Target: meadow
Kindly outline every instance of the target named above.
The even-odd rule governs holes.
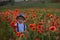
[[[12,10],[7,8],[8,9],[4,9],[4,10],[0,12],[0,39],[3,40],[9,40],[11,38],[13,40],[14,38],[14,40],[20,36],[22,37],[22,40],[59,40],[60,38],[60,9],[58,8],[49,8],[51,7],[47,8],[41,8],[37,7],[35,8],[19,8],[21,9],[17,8],[13,9]],[[27,30],[26,33],[20,34],[18,31],[17,33],[15,29],[17,28],[13,25],[16,23],[16,17],[19,13],[23,13],[24,14],[26,19],[25,22],[27,26]]]

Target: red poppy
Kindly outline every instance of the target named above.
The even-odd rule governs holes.
[[[24,17],[27,19],[30,17],[26,16]]]
[[[23,14],[29,14],[27,12],[23,12]]]
[[[16,29],[12,30],[16,33]]]
[[[7,10],[5,13],[5,17],[6,16],[10,14]]]
[[[34,39],[37,40],[41,40],[38,38]]]
[[[42,26],[38,25],[37,28],[38,29],[42,28]]]
[[[41,30],[37,30],[37,31],[39,34],[43,32]]]
[[[46,17],[48,17],[52,14],[47,14]]]
[[[57,26],[57,22],[52,22],[53,27],[54,26]]]
[[[29,26],[30,28],[35,27],[36,27],[36,24],[29,24]]]
[[[54,26],[57,26],[58,23],[56,22],[54,22]]]
[[[24,37],[24,33],[23,34],[22,32],[21,37]]]
[[[4,17],[0,20],[5,21],[5,17]]]
[[[37,23],[40,25],[41,25],[44,23],[42,22]]]
[[[25,23],[29,21],[29,19],[27,19],[24,21]]]
[[[32,8],[29,9],[31,10],[29,11],[34,12],[34,9]]]
[[[39,26],[38,24],[37,29],[39,29],[43,31],[46,29],[42,26],[40,24]]]
[[[15,9],[15,12],[18,13],[21,11],[19,9]]]
[[[32,31],[36,31],[36,27],[34,27],[33,26]]]
[[[16,36],[20,37],[20,32],[18,32],[17,31]]]
[[[37,17],[35,16],[37,15],[33,15],[33,18]]]
[[[8,18],[7,21],[8,22],[10,23],[12,20],[11,18]]]
[[[15,20],[18,14],[19,13],[15,13],[14,11],[13,15],[14,19]]]
[[[60,28],[60,24],[58,27]]]
[[[51,26],[50,28],[49,26],[49,30],[51,30],[55,32],[56,31],[56,27],[55,26]]]
[[[10,24],[12,28],[16,29],[15,23],[13,22],[10,23]]]
[[[56,16],[56,19],[59,19],[59,16]]]
[[[54,18],[54,16],[52,14],[48,17],[53,18]]]

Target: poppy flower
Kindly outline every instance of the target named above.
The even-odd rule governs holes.
[[[29,13],[26,12],[24,12],[22,13],[27,15]]]
[[[34,9],[32,8],[29,9],[31,10],[29,11],[34,12]]]
[[[12,20],[11,18],[8,18],[7,21],[8,22],[10,23]]]
[[[32,31],[36,31],[36,27],[34,27],[33,26]]]
[[[21,35],[19,31],[18,33],[17,31],[16,36],[20,37],[20,35]]]
[[[34,39],[37,40],[41,40],[38,38]]]
[[[47,14],[46,17],[48,17],[52,14]]]
[[[48,17],[53,18],[54,18],[54,16],[52,14]]]
[[[25,23],[29,21],[29,19],[27,19],[24,21]]]
[[[42,26],[40,24],[39,26],[38,24],[37,29],[41,29],[43,31],[46,29]]]
[[[60,28],[60,24],[58,27]]]
[[[4,17],[0,19],[3,21],[5,21],[5,17]]]
[[[12,31],[16,33],[16,29],[15,29]]]
[[[56,19],[59,19],[59,16],[56,16]]]
[[[30,17],[26,16],[24,17],[27,19]]]
[[[35,27],[36,27],[36,24],[29,24],[29,26],[30,28]]]
[[[35,15],[31,16],[34,18],[37,16]]]
[[[13,22],[10,23],[10,24],[12,28],[16,29],[15,23]]]
[[[21,37],[24,37],[24,33],[23,34],[22,32]]]
[[[37,24],[42,25],[43,25],[43,22],[40,22]]]
[[[57,22],[52,22],[53,27],[54,26],[57,26]]]
[[[5,17],[6,16],[10,14],[7,10],[5,13]]]
[[[15,12],[19,13],[17,12],[21,11],[19,9],[15,9]]]
[[[54,32],[56,31],[56,27],[55,26],[51,26],[50,28],[49,26],[49,30],[50,30]]]
[[[38,29],[42,28],[42,26],[38,25],[37,27]]]
[[[39,34],[43,32],[41,30],[37,30],[37,31]]]

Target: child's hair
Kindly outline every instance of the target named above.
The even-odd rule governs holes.
[[[25,18],[23,14],[19,14],[16,18],[17,21],[19,18],[20,17],[22,17],[24,21],[25,19]]]

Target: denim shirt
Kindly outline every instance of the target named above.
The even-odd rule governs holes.
[[[26,28],[26,24],[24,28],[24,23],[20,23],[22,24],[18,23],[18,28],[19,32],[25,32]],[[17,22],[15,25],[17,26]],[[24,29],[25,27],[25,31]],[[16,29],[17,31],[17,28]]]

